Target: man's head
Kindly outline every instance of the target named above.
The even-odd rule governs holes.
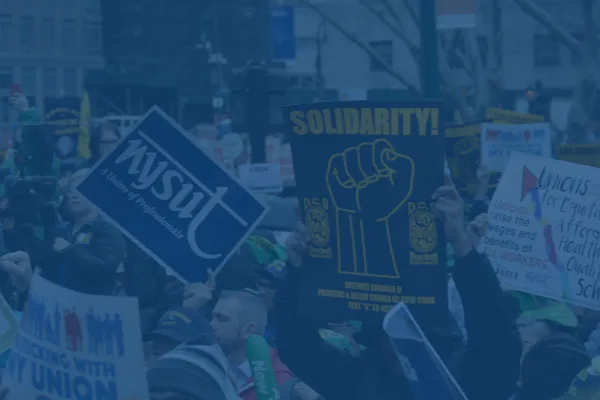
[[[228,372],[227,360],[218,345],[208,345],[203,342],[193,342],[185,346],[180,347],[166,354],[161,358],[148,370],[147,377],[151,399],[156,400],[240,400],[229,377]]]
[[[147,344],[145,347],[147,351],[146,358],[148,366],[152,366],[158,358],[185,342],[202,339],[208,344],[216,344],[211,326],[205,317],[199,311],[183,308],[178,308],[169,311],[161,318],[155,330],[145,335],[144,340]]]
[[[224,291],[221,295],[213,310],[211,324],[214,330],[215,337],[223,349],[225,353],[229,354],[244,348],[247,337],[254,335],[264,336],[267,322],[267,310],[262,300],[255,294],[249,291]]]
[[[90,170],[88,169],[81,169],[76,172],[70,177],[65,198],[69,212],[75,217],[88,214],[93,210],[91,206],[85,200],[74,188],[80,183],[81,183]]]
[[[532,346],[523,359],[521,367],[521,377],[519,385],[517,398],[521,400],[554,399],[559,398],[568,391],[572,381],[580,371],[590,365],[590,358],[583,343],[573,336],[565,333],[553,333]]]

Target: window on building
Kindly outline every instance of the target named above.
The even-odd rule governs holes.
[[[65,68],[63,71],[63,88],[65,95],[70,96],[74,96],[78,95],[77,86],[77,70],[73,68]]]
[[[371,56],[370,65],[370,71],[384,71],[386,65],[389,67],[393,67],[393,42],[390,40],[385,40],[383,41],[374,41],[369,43],[369,45],[372,49],[379,57],[384,64],[377,59]]]
[[[76,22],[73,20],[63,20],[62,23],[62,49],[64,53],[76,53]]]
[[[33,16],[21,16],[19,21],[20,29],[19,28],[20,36],[20,44],[22,51],[29,53],[34,51],[35,46],[34,21]]]
[[[534,63],[535,67],[555,67],[560,65],[560,46],[558,41],[550,35],[538,35],[534,37]]]
[[[45,52],[52,53],[55,48],[55,24],[53,19],[49,18],[45,18],[42,20],[41,31],[40,30],[41,36],[40,41],[42,49]]]
[[[45,68],[42,75],[43,87],[43,91],[45,96],[54,96],[58,95],[57,84],[57,70],[52,68]]]
[[[22,84],[21,84],[23,92],[26,96],[36,96],[36,86],[37,82],[36,75],[36,68],[23,68],[22,71]]]
[[[580,55],[576,53],[569,50],[571,57],[571,64],[575,66],[579,66],[581,63],[581,59]],[[575,39],[581,43],[583,43],[584,37],[585,36],[581,33],[573,33],[572,35],[574,39]]]
[[[0,15],[0,52],[9,52],[13,50],[13,24],[11,15]]]
[[[83,50],[85,54],[92,55],[96,55],[101,54],[102,47],[101,32],[101,24],[94,22],[84,22],[83,29]]]

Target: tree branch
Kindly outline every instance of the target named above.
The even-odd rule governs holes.
[[[581,49],[580,43],[565,29],[558,25],[548,13],[536,4],[530,0],[515,0],[515,1],[523,11],[543,26],[553,35],[557,38],[572,51],[575,53],[580,53]]]
[[[593,4],[594,6],[594,0],[582,0],[582,15],[584,22],[584,39],[582,45],[592,58],[597,58],[599,42],[598,36],[596,34],[596,24],[595,22]]]
[[[349,32],[339,23],[320,9],[320,8],[310,2],[310,0],[298,0],[299,3],[307,7],[322,17],[328,23],[350,41],[366,52],[369,56],[378,61],[387,73],[404,85],[411,94],[418,96],[420,91],[404,77],[390,66],[367,44],[360,40],[354,35]]]
[[[384,4],[385,9],[396,21],[400,22],[401,20],[400,16],[398,14],[394,8],[390,3],[389,0],[382,0],[383,6]]]
[[[403,4],[414,23],[417,28],[420,24],[420,19],[415,10],[410,3],[410,0],[403,0]]]
[[[412,56],[418,61],[420,54],[420,48],[403,32],[395,25],[388,20],[383,12],[376,10],[370,2],[370,0],[359,0],[359,3],[369,10],[373,14],[395,35],[400,38],[403,42],[408,48]]]

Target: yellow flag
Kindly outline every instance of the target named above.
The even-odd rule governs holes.
[[[91,112],[89,98],[88,93],[84,92],[80,107],[80,130],[78,144],[78,148],[79,156],[83,158],[89,158],[91,155],[89,147],[90,139],[90,134]]]

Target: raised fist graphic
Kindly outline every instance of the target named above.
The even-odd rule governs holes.
[[[398,153],[386,139],[378,139],[373,142],[361,144],[347,149],[342,153],[333,155],[329,161],[326,178],[328,189],[336,212],[338,239],[338,271],[342,273],[387,277],[399,277],[394,255],[388,220],[395,213],[406,203],[412,193],[415,168],[413,160],[408,156]],[[369,233],[383,231],[387,237],[387,243],[381,243],[381,235],[373,235]],[[385,248],[389,254],[386,260],[379,252]],[[353,244],[351,249],[346,245],[350,240]],[[381,265],[384,260],[389,261],[388,265]],[[344,237],[348,240],[339,240]]]

